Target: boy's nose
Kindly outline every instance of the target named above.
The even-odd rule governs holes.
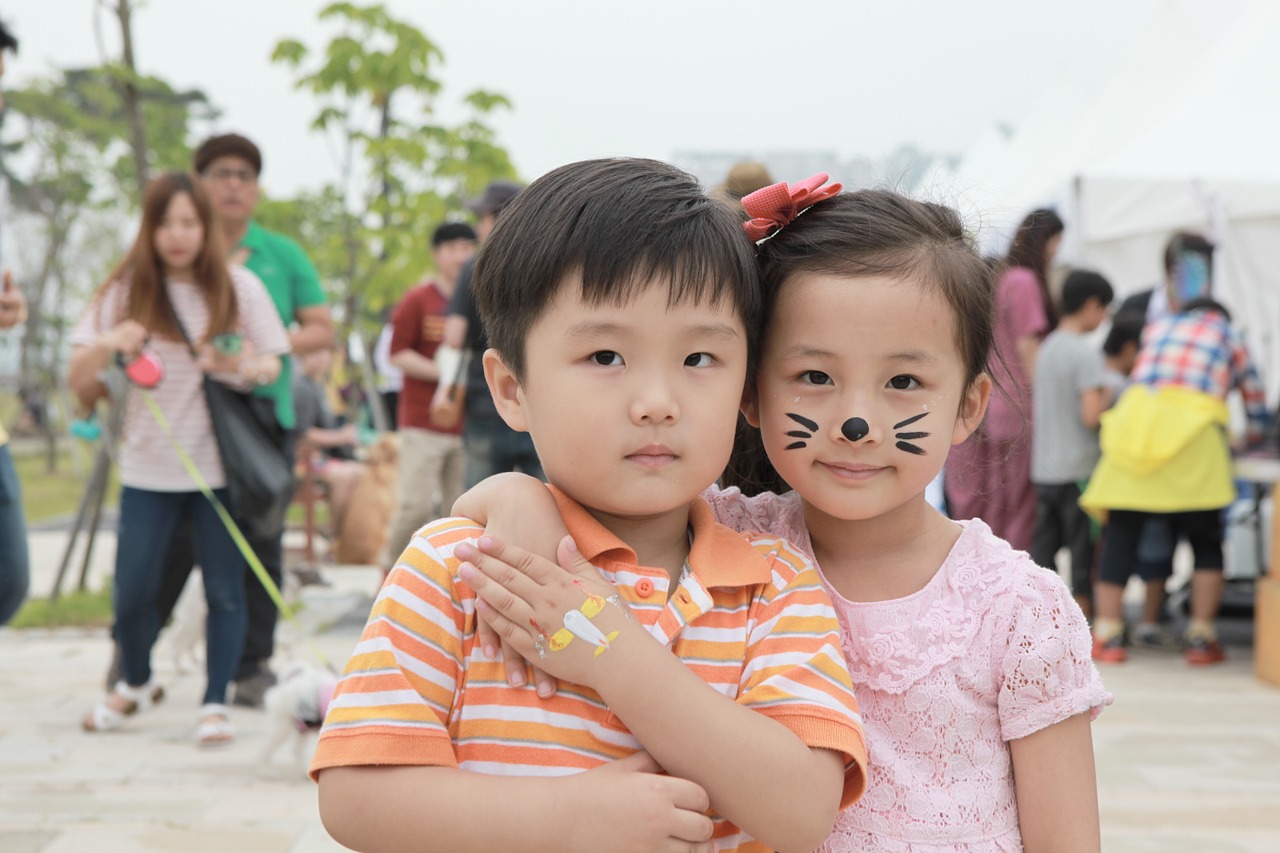
[[[845,438],[852,442],[856,442],[866,437],[870,430],[870,427],[864,419],[860,417],[852,417],[845,421],[841,426],[841,431]]]
[[[653,380],[642,383],[636,390],[631,407],[632,420],[637,424],[673,421],[678,417],[679,409],[675,393],[668,383],[664,381]]]

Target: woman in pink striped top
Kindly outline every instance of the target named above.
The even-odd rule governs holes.
[[[132,250],[104,284],[73,330],[68,382],[82,405],[89,410],[106,393],[99,376],[112,359],[132,360],[145,350],[163,364],[161,380],[149,393],[166,418],[171,435],[165,433],[136,388],[128,396],[119,460],[122,484],[114,592],[115,620],[125,676],[82,721],[86,731],[114,729],[128,716],[163,697],[150,667],[150,652],[159,629],[155,600],[168,547],[184,519],[190,520],[208,604],[207,681],[196,739],[202,747],[229,743],[233,737],[225,705],[226,688],[235,671],[245,633],[244,560],[215,511],[186,470],[172,443],[181,445],[214,493],[226,501],[225,478],[201,382],[204,372],[226,384],[245,389],[273,381],[289,345],[286,333],[262,283],[244,268],[228,265],[208,198],[197,179],[185,172],[170,172],[152,181],[144,196],[142,221]],[[239,336],[239,352],[221,352],[211,344],[217,335]],[[184,342],[184,329],[197,352]]]

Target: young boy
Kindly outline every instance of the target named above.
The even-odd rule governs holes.
[[[1100,414],[1111,404],[1102,352],[1085,337],[1102,325],[1114,296],[1112,286],[1098,273],[1076,269],[1067,276],[1062,291],[1062,314],[1058,327],[1045,338],[1038,351],[1033,382],[1032,455],[1032,481],[1036,488],[1037,504],[1031,556],[1038,565],[1056,571],[1056,553],[1065,545],[1071,556],[1071,582],[1073,595],[1087,616],[1092,613],[1092,571],[1094,545],[1088,518],[1077,501],[1100,456],[1098,432]]]
[[[578,554],[562,547],[562,564],[576,562],[574,573],[482,539],[479,525],[455,517],[419,530],[388,578],[334,698],[312,767],[325,826],[339,842],[357,849],[524,850],[709,850],[713,834],[720,850],[812,849],[825,839],[839,808],[856,800],[864,786],[865,749],[833,611],[815,570],[784,541],[740,536],[717,524],[699,494],[723,470],[763,315],[755,265],[737,219],[676,168],[646,160],[600,160],[565,165],[531,184],[505,212],[479,257],[473,284],[492,347],[485,355],[486,378],[501,416],[514,428],[530,432]],[[524,678],[515,686],[476,643],[477,610],[488,610],[506,641],[560,680],[554,697],[540,698]],[[504,570],[483,549],[525,571]]]

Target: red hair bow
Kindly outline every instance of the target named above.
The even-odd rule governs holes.
[[[837,182],[823,188],[829,177],[827,173],[820,173],[789,187],[784,181],[762,188],[743,197],[741,203],[750,218],[743,226],[752,241],[759,242],[766,239],[791,222],[801,213],[816,202],[832,197],[841,191],[843,185]]]

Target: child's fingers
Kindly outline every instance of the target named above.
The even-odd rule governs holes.
[[[571,536],[564,536],[558,544],[557,551],[557,562],[563,568],[578,577],[597,580],[601,579],[599,570],[582,555]]]
[[[501,641],[491,624],[482,616],[477,622],[477,643],[481,648],[487,658],[493,659],[499,652]]]
[[[537,695],[541,698],[549,698],[555,695],[558,689],[558,680],[554,677],[547,673],[531,662],[531,666],[534,678]]]
[[[527,636],[529,632],[528,626],[533,616],[533,611],[527,602],[499,583],[491,579],[473,563],[463,562],[459,569],[459,577],[474,590],[479,599],[491,608],[494,616],[504,617],[507,621],[521,626],[519,630]],[[491,618],[486,617],[500,638],[511,640],[512,632],[504,629],[501,619]]]
[[[465,562],[477,568],[493,583],[501,586],[526,602],[533,602],[541,597],[539,593],[544,584],[531,577],[520,567],[511,563],[507,556],[494,555],[480,550],[468,543],[461,543],[455,550],[455,555]],[[552,564],[554,571],[563,571]],[[545,563],[550,561],[541,560]]]
[[[480,551],[511,567],[523,575],[542,585],[546,585],[555,582],[563,570],[553,562],[517,546],[508,544],[497,538],[489,535],[483,535],[476,544]]]

